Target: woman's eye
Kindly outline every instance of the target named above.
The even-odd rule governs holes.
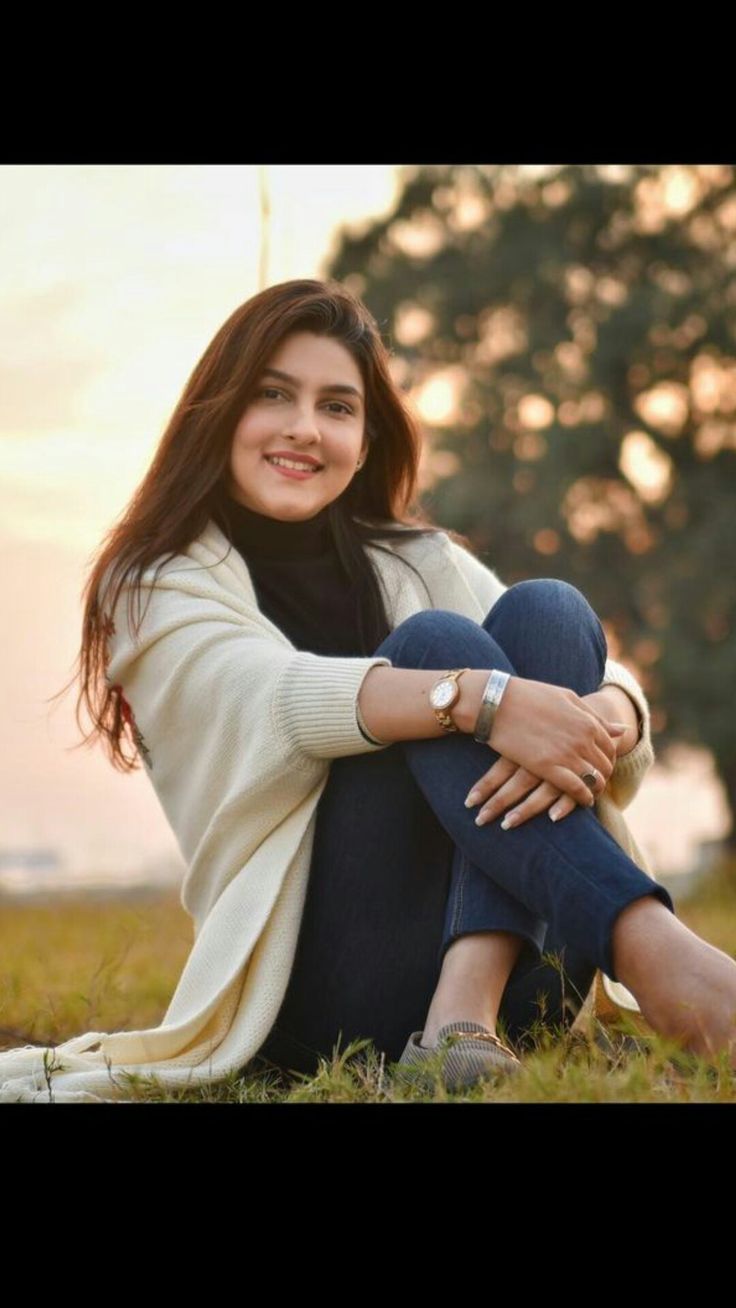
[[[264,387],[258,392],[259,396],[268,397],[272,395],[279,396],[284,396],[284,393],[277,388],[271,387]],[[350,415],[354,412],[350,406],[340,401],[327,401],[328,405],[337,405],[338,409]]]

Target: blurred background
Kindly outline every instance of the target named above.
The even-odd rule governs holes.
[[[125,776],[114,771],[100,747],[77,749],[76,686],[60,702],[47,703],[72,675],[79,648],[82,586],[102,536],[133,495],[186,380],[212,335],[237,305],[264,286],[294,277],[337,277],[366,299],[391,350],[394,375],[415,406],[427,435],[421,472],[424,506],[438,522],[467,534],[484,560],[509,584],[526,577],[558,576],[580,587],[602,619],[612,656],[629,665],[650,697],[657,762],[626,816],[662,882],[685,891],[733,844],[736,791],[734,498],[736,433],[736,177],[733,165],[259,165],[9,165],[0,169],[4,214],[0,473],[3,612],[0,897],[16,901],[83,889],[88,895],[177,886],[184,866],[144,770]]]

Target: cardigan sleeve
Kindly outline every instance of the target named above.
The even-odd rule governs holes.
[[[185,857],[192,857],[192,841],[186,836],[195,793],[226,785],[230,760],[246,785],[257,788],[264,777],[305,769],[313,774],[320,761],[340,756],[374,752],[388,746],[366,738],[360,728],[356,711],[358,694],[365,675],[373,666],[393,666],[388,657],[327,657],[299,651],[250,601],[212,581],[204,570],[188,567],[163,572],[153,583],[144,577],[141,592],[143,618],[137,633],[128,621],[128,585],[124,586],[112,615],[112,633],[108,641],[107,681],[121,689],[140,752],[177,834],[184,831]]]
[[[651,715],[646,695],[634,675],[622,664],[609,658],[606,662],[604,675],[599,688],[609,685],[617,685],[626,691],[637,709],[640,719],[640,737],[638,743],[625,755],[618,757],[607,786],[608,793],[620,809],[625,809],[632,801],[639,789],[644,777],[656,759],[651,737]]]
[[[342,657],[318,655],[302,650],[281,666],[275,681],[272,704],[273,720],[280,735],[298,755],[314,758],[330,758],[374,752],[387,747],[391,742],[380,742],[368,736],[361,727],[358,700],[362,681],[373,666],[393,666],[388,657]]]
[[[607,792],[620,809],[626,808],[634,798],[645,775],[656,759],[651,739],[651,721],[649,705],[643,690],[636,678],[623,664],[609,658],[606,662],[604,674],[599,689],[607,685],[617,685],[627,692],[637,708],[640,721],[640,739],[632,750],[617,759],[607,785]],[[478,600],[486,615],[508,587],[502,583],[496,574],[465,548],[448,538],[451,554],[460,572]]]

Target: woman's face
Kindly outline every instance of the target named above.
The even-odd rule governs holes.
[[[365,424],[365,392],[361,372],[351,353],[336,339],[298,330],[285,338],[269,360],[258,381],[257,391],[235,427],[230,456],[231,496],[251,510],[282,520],[310,519],[342,493],[355,475],[357,462],[366,455]],[[273,455],[282,455],[293,462],[308,456],[310,470],[297,473],[269,462]],[[311,471],[313,459],[321,466]]]

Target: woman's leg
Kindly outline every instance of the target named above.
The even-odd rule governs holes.
[[[532,959],[539,964],[543,950],[562,947],[617,980],[611,945],[612,926],[623,908],[644,895],[655,895],[675,914],[671,895],[628,857],[590,809],[579,808],[554,825],[545,812],[515,828],[503,830],[498,821],[479,828],[463,801],[474,783],[499,756],[497,752],[460,733],[401,743],[414,779],[460,853],[453,863],[457,876],[448,910],[441,951],[458,930],[515,930],[525,939],[525,949],[516,967],[521,975]],[[412,615],[378,647],[396,666],[442,668],[457,666],[497,668],[534,678],[546,653],[550,658],[550,675],[537,678],[568,685],[564,651],[555,669],[548,645],[570,649],[589,682],[578,683],[581,694],[598,687],[605,662],[605,639],[584,597],[566,583],[552,579],[519,583],[504,593],[483,625],[449,611],[431,610]],[[494,896],[486,899],[486,878],[508,893],[501,912]],[[471,906],[472,924],[456,917],[460,887]],[[522,656],[523,667],[515,665],[495,633]]]
[[[607,651],[605,635],[597,615],[579,589],[555,578],[520,582],[508,589],[481,624],[503,649],[518,675],[569,688],[582,696],[597,690],[604,674]],[[529,924],[536,948],[522,936],[515,937],[522,948],[510,956],[505,938],[494,936],[498,943],[499,967],[505,967],[505,990],[494,995],[488,1025],[492,1027],[499,1016],[511,1041],[524,1045],[536,1022],[544,1026],[570,1025],[581,1008],[594,978],[596,965],[587,952],[571,944],[561,933],[559,924],[537,919]],[[478,932],[477,922],[495,923],[495,931],[513,931],[518,901],[512,900],[511,915],[504,900],[488,904],[489,881],[483,870],[469,860],[461,848],[455,846],[440,962],[456,940]],[[429,1024],[435,1030],[448,1016],[447,1003],[438,992],[438,1002],[433,1004]],[[459,960],[454,973],[460,974],[464,964]],[[484,765],[490,769],[496,755]]]
[[[576,907],[575,895],[597,888],[597,865],[604,865],[595,907],[625,904],[638,895],[654,893],[652,881],[631,863],[592,815],[580,810],[553,827],[546,815],[500,835],[506,843],[499,846],[488,828],[477,828],[463,801],[472,783],[497,756],[468,737],[449,736],[445,739],[403,742],[378,753],[334,760],[319,808],[309,885],[296,957],[284,1002],[262,1054],[283,1065],[313,1071],[319,1054],[329,1054],[338,1036],[342,1045],[359,1035],[369,1037],[393,1060],[401,1054],[408,1031],[421,1027],[439,975],[439,960],[446,944],[445,921],[450,866],[459,848],[467,863],[481,872],[483,881],[474,876],[473,919],[461,918],[466,930],[512,930],[525,940],[526,969],[517,969],[517,1009],[521,1015],[529,1005],[530,977],[534,996],[540,988],[532,967],[555,929],[569,956],[582,957],[586,978],[598,960],[587,934],[596,936],[599,952],[607,938],[593,910]],[[398,666],[498,666],[514,670],[494,639],[482,627],[458,615],[434,610],[403,622],[378,648]],[[555,851],[564,827],[578,817],[591,819],[597,863],[590,851],[580,871],[571,860],[576,841],[563,842],[562,854]],[[572,882],[558,915],[552,912],[554,896],[549,887],[535,889],[550,863],[556,879]],[[566,915],[578,916],[578,948],[567,940]],[[633,879],[623,891],[621,883],[604,872],[611,862]],[[544,820],[551,831],[529,841],[526,833]],[[510,872],[521,869],[528,902],[517,898],[519,882]],[[505,882],[495,873],[506,864]],[[656,889],[672,909],[667,891]]]
[[[287,990],[275,1022],[259,1054],[282,1067],[313,1074],[321,1056],[330,1057],[336,1045],[342,1050],[356,1038],[372,1039],[392,1062],[401,1056],[409,1031],[420,1028],[439,977],[437,958],[441,944],[453,846],[411,775],[400,743],[379,752],[334,759],[318,806],[308,885],[296,951]]]

